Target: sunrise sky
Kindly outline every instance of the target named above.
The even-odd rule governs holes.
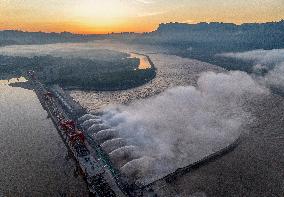
[[[219,21],[220,22],[232,22],[236,23],[278,21],[284,18],[284,0],[0,0],[0,29],[15,29],[27,31],[34,31],[57,32],[68,31],[78,33],[100,33],[133,31],[137,32],[152,31],[157,28],[158,24],[164,22],[185,22],[190,23]]]

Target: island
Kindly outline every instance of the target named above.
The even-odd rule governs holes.
[[[66,89],[94,90],[103,91],[107,91],[122,90],[136,87],[144,84],[152,80],[156,75],[156,70],[153,63],[148,56],[132,53],[129,54],[115,51],[105,50],[96,50],[99,55],[95,55],[91,57],[77,56],[75,55],[67,58],[61,55],[57,57],[53,55],[39,55],[33,56],[29,54],[28,56],[16,56],[0,55],[0,78],[4,79],[23,76],[30,70],[34,71],[38,80],[47,85],[52,85],[57,84]],[[151,65],[147,67],[143,66],[145,62]]]

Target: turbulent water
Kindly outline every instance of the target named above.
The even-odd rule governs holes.
[[[188,196],[194,193],[200,193],[211,196],[280,196],[284,193],[283,176],[284,178],[283,165],[284,157],[281,151],[284,147],[283,139],[284,129],[283,113],[284,101],[282,97],[269,93],[250,98],[246,98],[241,102],[238,101],[238,95],[255,89],[254,85],[243,91],[233,92],[239,89],[238,83],[243,84],[241,79],[235,81],[233,86],[226,89],[222,80],[205,85],[215,90],[211,93],[218,95],[216,85],[225,88],[220,90],[232,93],[223,95],[224,92],[220,92],[221,98],[224,96],[229,98],[236,94],[236,103],[241,104],[241,108],[250,115],[242,118],[242,124],[238,131],[242,133],[240,145],[233,151],[220,159],[192,172],[178,178],[173,182],[158,182],[153,186],[161,196],[171,196],[179,194],[181,196]],[[109,43],[99,43],[96,47],[108,47],[114,50],[118,50],[125,49],[126,52],[136,52],[149,55],[157,68],[157,76],[152,82],[140,87],[125,91],[105,92],[98,92],[70,91],[71,95],[90,111],[99,111],[106,108],[111,108],[118,109],[118,114],[128,114],[130,118],[126,118],[121,128],[127,129],[133,122],[133,120],[141,122],[149,120],[153,114],[150,109],[141,107],[139,103],[146,103],[150,106],[155,104],[155,100],[151,100],[141,102],[137,100],[153,96],[165,91],[166,89],[177,86],[198,86],[197,81],[201,73],[205,71],[224,72],[224,70],[216,66],[210,64],[166,54],[166,50],[157,49],[146,46],[141,47]],[[112,144],[119,147],[125,143],[120,137],[115,140],[107,142],[104,146],[113,151],[109,145]],[[138,117],[130,111],[136,108],[141,111],[149,111],[142,114],[146,118]],[[168,105],[158,105],[160,112],[167,111]],[[121,104],[127,104],[127,107],[116,107]],[[253,80],[247,74],[246,79]],[[134,146],[129,146],[128,150],[132,150]],[[234,108],[230,112],[235,113]],[[160,127],[158,121],[156,127]],[[184,113],[182,107],[180,112]],[[141,164],[137,159],[132,161],[136,161]],[[137,102],[138,107],[134,106]],[[218,111],[218,107],[214,108]]]
[[[189,89],[193,92],[198,93],[200,97],[189,97],[195,100],[188,105],[193,112],[207,112],[212,110],[212,126],[216,128],[224,123],[227,126],[236,128],[242,135],[240,145],[232,152],[223,157],[185,175],[177,178],[174,182],[159,182],[154,185],[154,189],[162,196],[177,196],[176,192],[181,196],[189,196],[194,193],[199,193],[210,196],[282,196],[284,192],[283,152],[284,146],[283,140],[284,128],[284,98],[270,93],[254,97],[244,98],[239,103],[239,95],[243,95],[254,90],[256,86],[247,86],[243,83],[243,79],[253,80],[244,73],[233,79],[234,84],[231,88],[226,84],[227,75],[223,76],[223,80],[211,80],[221,75],[213,74],[206,83],[198,82],[202,72],[212,71],[216,73],[225,72],[224,69],[210,64],[166,54],[167,50],[143,45],[139,46],[103,41],[93,43],[89,43],[88,47],[146,54],[150,57],[157,69],[157,77],[143,86],[128,90],[111,92],[83,91],[69,91],[72,96],[90,111],[98,112],[102,110],[112,112],[113,108],[116,114],[125,116],[123,124],[116,126],[124,131],[129,128],[136,128],[134,123],[139,119],[139,124],[150,123],[144,127],[160,131],[163,122],[156,121],[151,117],[163,118],[168,117],[164,112],[171,113],[172,121],[177,116],[183,115],[187,110],[179,106],[180,113],[172,113],[168,104],[178,105],[179,96],[184,96]],[[31,90],[24,94],[22,89],[12,89],[6,86],[1,86],[1,105],[1,141],[1,149],[3,144],[6,150],[1,153],[1,167],[8,170],[1,171],[1,190],[6,191],[14,189],[13,191],[23,191],[25,187],[33,194],[38,191],[46,194],[63,193],[67,191],[83,190],[84,186],[73,186],[83,184],[72,177],[72,165],[63,159],[66,152],[60,149],[65,149],[60,139],[53,128],[50,120],[46,120],[46,114],[42,109]],[[102,141],[102,147],[113,153],[114,161],[118,153],[128,157],[127,151],[137,151],[134,145],[125,143],[124,136],[118,136],[113,140],[103,142],[104,135],[116,135],[115,130],[107,129],[94,136]],[[228,110],[231,105],[236,103],[240,104],[244,117],[234,116],[242,124],[238,127],[234,124],[214,118],[216,114],[221,117],[227,117],[219,109],[219,104],[225,104],[227,110],[235,116],[235,108]],[[185,123],[193,129],[203,129],[207,132],[207,127],[201,128],[199,123],[207,120],[200,120],[186,113],[190,121]],[[163,105],[159,99],[151,99],[153,95],[168,96],[167,104]],[[219,100],[211,105],[202,105],[207,103],[206,98]],[[167,89],[177,86],[187,86],[187,88],[179,88],[178,95],[175,89],[168,91]],[[217,97],[220,92],[220,98],[227,98],[224,103]],[[20,182],[16,180],[19,174],[23,177]],[[167,122],[166,127],[177,128]],[[150,110],[158,107],[157,114]],[[129,165],[125,165],[125,171],[130,170]],[[142,116],[137,116],[135,110],[139,112]],[[137,164],[141,164],[140,160],[134,160]],[[25,160],[21,158],[32,158],[32,160]],[[30,139],[34,140],[27,147]],[[176,118],[178,122],[184,119]],[[92,131],[98,129],[93,126]],[[137,158],[135,154],[130,157]],[[186,139],[191,139],[188,134]],[[234,102],[228,102],[232,98]],[[150,159],[146,156],[141,158]],[[16,140],[18,146],[14,145]],[[118,149],[123,146],[127,148]],[[241,87],[241,91],[237,91]]]
[[[80,177],[74,178],[75,163],[71,160],[66,160],[67,150],[60,137],[51,120],[47,118],[47,112],[42,109],[42,107],[33,91],[8,86],[8,81],[0,81],[0,169],[0,196],[25,196],[62,196],[66,195],[83,196],[87,195],[87,189],[84,182]]]
[[[80,102],[81,106],[82,105],[91,111],[98,111],[106,106],[110,104],[125,104],[135,100],[149,97],[157,94],[162,92],[170,87],[177,86],[195,85],[200,73],[204,71],[211,71],[220,72],[225,71],[219,67],[199,61],[183,58],[177,56],[164,54],[166,51],[159,48],[155,48],[148,46],[125,45],[120,43],[99,42],[93,45],[98,48],[105,48],[127,52],[133,52],[140,53],[148,55],[153,62],[157,70],[157,76],[151,82],[140,87],[135,88],[127,90],[119,91],[110,91],[106,92],[94,91],[86,92],[88,91],[70,91],[71,96]]]

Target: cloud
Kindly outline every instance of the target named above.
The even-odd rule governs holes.
[[[254,65],[253,67],[254,69],[254,74],[257,79],[259,82],[264,84],[274,89],[275,89],[276,87],[277,91],[284,92],[284,49],[280,49],[266,50],[260,49],[262,50],[254,50],[245,52],[233,53],[229,53],[219,54],[222,56],[232,58],[240,59],[246,61],[252,61]],[[264,72],[264,75],[260,75],[258,74],[263,74]]]
[[[162,177],[178,168],[183,167],[208,155],[231,143],[235,139],[239,136],[242,127],[248,123],[252,118],[243,106],[247,99],[267,93],[267,90],[258,85],[250,76],[243,72],[231,72],[218,74],[211,72],[203,73],[198,80],[196,88],[192,86],[171,88],[155,97],[133,103],[127,106],[123,105],[115,106],[105,109],[103,119],[116,130],[118,131],[118,137],[125,139],[128,145],[138,147],[135,151],[135,156],[140,155],[140,158],[130,159],[120,170],[134,179],[144,182]],[[137,150],[140,151],[137,155]]]
[[[279,89],[279,91],[284,92],[284,62],[282,62],[274,67],[273,69],[268,71],[268,72],[264,77],[264,79],[265,83],[272,87],[275,87]]]
[[[193,24],[197,23],[193,20],[190,19],[183,21],[183,23]]]
[[[257,63],[264,64],[272,64],[270,63],[276,64],[282,62],[284,62],[284,49],[280,49],[266,50],[261,49],[259,50],[254,50],[245,52],[233,53],[226,53],[222,54],[222,56],[227,57],[235,58],[247,61],[253,61]]]
[[[148,4],[152,4],[156,2],[157,1],[151,0],[133,0],[139,3]]]
[[[154,16],[163,14],[167,12],[168,11],[161,11],[159,12],[149,12],[138,14],[139,17],[143,17]]]
[[[56,57],[71,58],[79,58],[92,59],[108,61],[114,61],[125,56],[125,54],[120,52],[101,48],[97,47],[98,46],[91,42],[89,43],[62,43],[54,44],[32,45],[12,45],[8,46],[0,47],[0,55],[15,56],[31,57],[38,56],[44,56],[48,55]]]

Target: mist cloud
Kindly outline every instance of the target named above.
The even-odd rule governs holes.
[[[184,167],[190,163],[198,160],[220,149],[234,141],[240,134],[241,128],[248,123],[252,118],[248,112],[244,109],[245,102],[252,97],[267,93],[267,90],[258,85],[250,76],[243,72],[238,71],[218,74],[211,72],[203,73],[198,80],[197,87],[190,86],[184,87],[177,87],[169,89],[155,97],[133,103],[127,106],[123,105],[110,107],[104,111],[103,120],[118,132],[117,136],[120,140],[123,139],[127,146],[136,147],[134,157],[120,167],[122,172],[143,182],[153,179],[160,178],[180,167]]]
[[[236,53],[229,53],[221,54],[222,56],[227,57],[239,59],[246,61],[252,61],[254,64],[254,72],[256,75],[260,73],[266,73],[262,76],[256,76],[261,84],[262,83],[263,83],[268,86],[274,88],[276,88],[283,92],[284,90],[284,49],[274,49],[272,50],[256,50],[244,52]]]
[[[108,61],[113,61],[119,58],[125,57],[125,54],[120,52],[96,47],[95,43],[89,42],[91,43],[63,43],[53,44],[31,45],[12,45],[8,46],[0,47],[0,55],[13,56],[31,57],[38,56],[44,56],[49,55],[55,57],[61,57],[70,59],[71,58],[79,58],[92,59]]]

